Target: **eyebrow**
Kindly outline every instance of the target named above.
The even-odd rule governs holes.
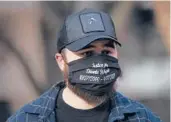
[[[103,45],[106,47],[108,47],[115,48],[114,42],[113,41],[109,41],[109,42]],[[92,45],[88,45],[83,48],[82,47],[82,51],[83,49],[94,48],[96,46]]]
[[[92,48],[96,47],[92,45],[88,45],[83,48],[82,47],[82,51],[84,49],[90,48]]]
[[[115,47],[114,43],[116,43],[111,41],[104,45],[106,47],[116,48]]]

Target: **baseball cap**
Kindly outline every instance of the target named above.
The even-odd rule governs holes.
[[[69,15],[65,20],[61,30],[59,34],[57,45],[58,52],[62,52],[60,51],[64,48],[66,48],[72,51],[77,51],[83,48],[93,42],[93,41],[102,39],[111,40],[115,42],[120,46],[121,46],[116,37],[116,34],[114,24],[111,18],[107,13],[93,9],[87,8],[79,12]]]

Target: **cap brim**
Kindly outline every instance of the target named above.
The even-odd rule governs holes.
[[[80,50],[94,41],[102,39],[102,40],[106,39],[104,40],[111,40],[115,42],[120,46],[122,45],[117,41],[118,40],[114,38],[109,36],[103,35],[93,35],[95,36],[90,36],[82,38],[71,43],[66,46],[66,48],[70,50],[75,52],[76,51]]]

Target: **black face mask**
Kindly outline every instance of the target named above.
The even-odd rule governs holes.
[[[117,59],[113,57],[102,54],[97,54],[99,55],[95,55],[80,59],[68,63],[69,69],[69,83],[76,86],[83,91],[91,94],[97,96],[101,96],[105,94],[107,94],[111,91],[112,91],[113,84],[120,75],[121,71],[118,63],[118,59]]]

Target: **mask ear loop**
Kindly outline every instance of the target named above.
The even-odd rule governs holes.
[[[66,60],[66,58],[62,49],[60,53],[62,57],[65,64],[66,65],[68,66],[68,64]],[[66,67],[65,70],[66,72]]]
[[[68,66],[68,63],[65,56],[64,57],[63,51],[61,51],[61,55],[66,65],[67,64]]]
[[[68,67],[68,69],[69,71],[69,66],[66,58],[62,51],[61,50],[61,55],[65,63]],[[70,82],[72,78],[72,75],[68,72],[68,81]]]

